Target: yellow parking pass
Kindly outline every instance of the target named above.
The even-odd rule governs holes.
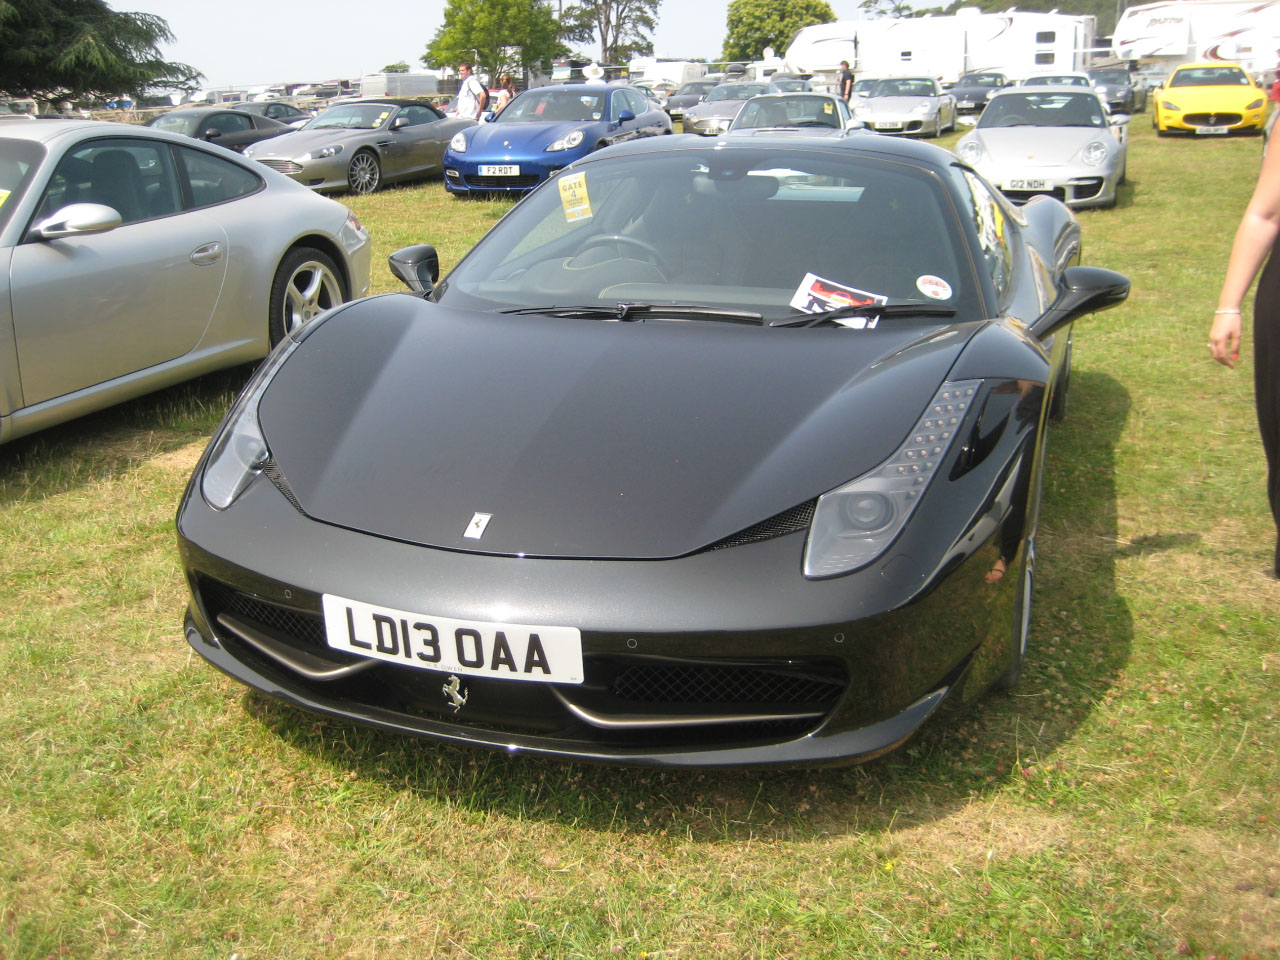
[[[564,177],[558,182],[559,190],[566,221],[570,223],[591,218],[592,214],[586,182],[585,172]]]

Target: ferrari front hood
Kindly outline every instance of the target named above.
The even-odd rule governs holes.
[[[591,558],[664,558],[688,554],[805,502],[869,470],[896,451],[978,324],[938,328],[884,318],[874,330],[757,328],[717,322],[629,322],[462,313],[401,294],[361,301],[320,325],[282,366],[260,402],[260,422],[274,459],[304,512],[318,521],[439,548],[519,556]]]

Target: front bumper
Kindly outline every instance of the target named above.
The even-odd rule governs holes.
[[[1200,135],[1226,135],[1234,133],[1262,133],[1266,119],[1266,104],[1255,110],[1207,112],[1199,110],[1193,111],[1170,111],[1161,107],[1154,121],[1157,126],[1167,131],[1180,131]]]
[[[555,173],[590,151],[577,149],[533,156],[510,155],[498,158],[491,157],[479,158],[447,151],[444,160],[444,183],[447,190],[455,194],[490,193],[524,194],[539,185]],[[479,172],[482,166],[516,166],[519,174],[496,176]]]
[[[1115,203],[1120,175],[1120,166],[1109,164],[1098,167],[1075,165],[1069,167],[1031,168],[1014,165],[994,167],[980,164],[978,170],[1009,199],[1019,204],[1039,195],[1051,196],[1076,209],[1111,205]]]
[[[344,153],[337,156],[318,160],[308,160],[300,163],[291,159],[255,156],[252,159],[288,176],[303,185],[322,192],[344,190],[348,187],[347,172],[350,158]]]
[[[682,121],[682,130],[686,133],[692,133],[707,136],[715,136],[725,132],[732,124],[734,117],[707,117],[691,116],[686,114]]]
[[[935,129],[938,123],[937,114],[890,115],[880,114],[871,115],[859,113],[857,118],[863,121],[867,128],[882,134],[910,135],[923,133],[924,129]]]

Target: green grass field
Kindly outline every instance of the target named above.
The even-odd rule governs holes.
[[[1015,691],[931,725],[901,753],[862,767],[812,772],[666,772],[584,767],[440,746],[314,718],[268,701],[220,675],[191,652],[180,634],[185,595],[173,538],[173,510],[193,463],[248,371],[234,370],[0,447],[0,958],[588,958],[1256,958],[1280,957],[1280,750],[1280,586],[1267,575],[1274,543],[1251,404],[1251,342],[1234,373],[1212,364],[1204,343],[1232,235],[1259,168],[1259,139],[1155,139],[1146,114],[1133,121],[1128,183],[1117,209],[1082,213],[1086,262],[1126,272],[1134,282],[1127,305],[1077,324],[1070,417],[1052,433],[1029,666]],[[384,256],[407,243],[436,243],[446,272],[509,205],[451,199],[433,182],[347,200],[376,238],[375,290],[397,289]]]

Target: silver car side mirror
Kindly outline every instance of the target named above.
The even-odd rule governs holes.
[[[122,222],[122,215],[110,206],[94,203],[74,203],[64,207],[32,228],[30,236],[37,239],[50,240],[74,236],[98,234],[119,227]]]

